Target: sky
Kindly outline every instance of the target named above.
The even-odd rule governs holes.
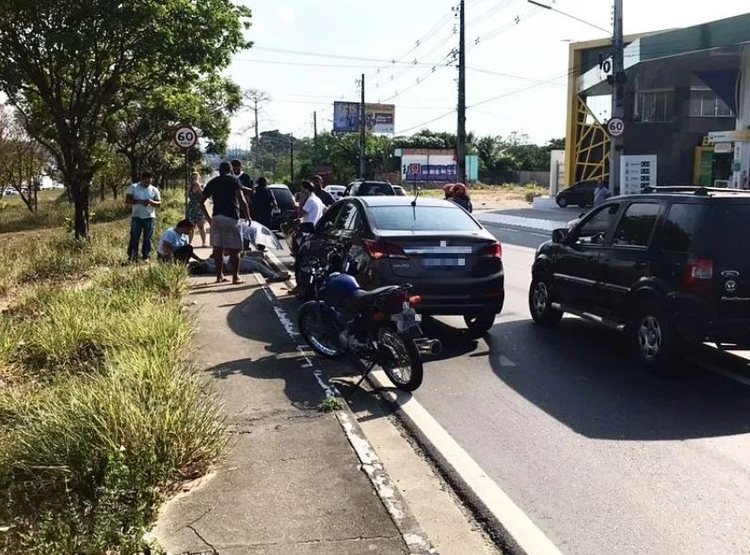
[[[395,134],[410,134],[425,128],[435,131],[456,131],[457,70],[450,53],[458,47],[458,20],[453,11],[459,0],[238,0],[253,10],[252,26],[247,34],[255,47],[237,54],[226,73],[244,89],[262,89],[271,99],[261,105],[260,131],[275,130],[301,137],[313,135],[313,113],[317,111],[318,131],[331,131],[334,100],[359,101],[358,78],[365,73],[366,101],[396,104]],[[565,135],[565,119],[569,42],[605,38],[612,25],[612,0],[547,0],[555,8],[593,24],[588,26],[558,13],[533,6],[525,0],[466,0],[467,72],[467,129],[479,135],[506,135],[518,131],[539,144]],[[624,0],[624,29],[626,34],[684,27],[746,13],[750,7],[748,0],[727,0],[700,2],[693,0]],[[230,146],[247,149],[252,136],[253,114],[244,110],[234,121]]]

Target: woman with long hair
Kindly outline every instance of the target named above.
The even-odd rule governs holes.
[[[452,196],[451,200],[463,208],[470,213],[473,211],[473,207],[465,185],[461,183],[458,183],[453,186],[452,192]]]
[[[193,224],[193,228],[189,234],[191,245],[193,241],[195,228],[199,232],[202,242],[202,247],[206,246],[205,216],[201,207],[201,200],[203,192],[203,187],[200,180],[200,174],[194,171],[190,177],[190,182],[188,194],[188,200],[186,218]]]

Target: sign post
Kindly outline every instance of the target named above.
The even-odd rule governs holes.
[[[185,215],[187,215],[187,209],[189,189],[189,161],[188,157],[190,149],[194,147],[197,142],[197,133],[192,127],[180,125],[175,131],[174,136],[174,143],[183,150],[184,154],[185,184],[184,188],[185,204]]]

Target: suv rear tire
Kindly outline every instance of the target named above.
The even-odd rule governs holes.
[[[563,317],[563,311],[556,309],[552,307],[553,298],[551,285],[547,279],[535,277],[532,281],[529,291],[529,307],[532,318],[535,323],[539,325],[550,327],[557,325]]]
[[[474,338],[480,338],[492,328],[494,324],[496,315],[494,312],[483,312],[483,313],[468,315],[464,315],[464,320],[470,335]]]
[[[632,337],[634,353],[638,361],[652,373],[665,377],[674,377],[681,374],[679,354],[681,350],[681,342],[673,324],[659,305],[653,302],[644,302],[638,308],[633,322]]]
[[[564,208],[568,206],[568,202],[566,198],[562,197],[559,197],[556,201],[559,207]]]

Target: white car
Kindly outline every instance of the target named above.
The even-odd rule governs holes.
[[[329,185],[325,187],[324,186],[324,190],[330,194],[336,201],[343,197],[346,187],[339,185]]]

